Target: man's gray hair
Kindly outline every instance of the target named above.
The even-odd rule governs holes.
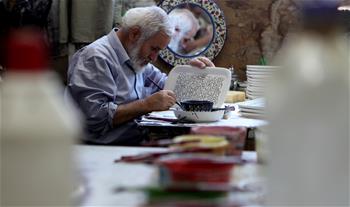
[[[145,39],[149,38],[158,32],[162,31],[170,37],[172,36],[172,32],[173,30],[172,25],[169,20],[169,18],[167,14],[164,10],[160,8],[155,6],[149,7],[140,7],[131,9],[126,12],[122,19],[122,28],[128,30],[132,27],[137,26],[141,28],[142,36],[141,38]]]

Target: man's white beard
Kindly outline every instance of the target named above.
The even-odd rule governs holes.
[[[143,64],[145,60],[139,57],[140,49],[142,45],[142,40],[140,39],[134,44],[130,47],[129,52],[130,61],[136,73],[137,73],[143,70],[145,66],[141,65]]]

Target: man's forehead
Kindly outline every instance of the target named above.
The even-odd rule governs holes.
[[[161,31],[158,32],[152,36],[151,37],[149,40],[152,46],[157,47],[159,47],[159,49],[162,49],[166,47],[170,41],[171,37],[168,36],[165,32]]]
[[[157,40],[158,39],[159,41],[159,38],[166,39],[170,38],[172,37],[168,35],[163,31],[159,31],[157,32],[152,36],[150,37]]]

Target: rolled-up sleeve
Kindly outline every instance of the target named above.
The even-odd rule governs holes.
[[[113,118],[118,106],[115,102],[117,87],[116,89],[115,79],[109,66],[108,60],[97,56],[90,56],[92,57],[86,56],[80,56],[76,62],[72,67],[75,67],[71,76],[68,86],[70,92],[80,108],[86,117],[86,123],[89,131],[100,136],[110,130],[113,126]]]

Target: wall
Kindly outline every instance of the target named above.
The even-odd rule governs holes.
[[[298,28],[300,22],[298,13],[300,10],[300,0],[217,0],[216,2],[223,11],[227,26],[227,39],[222,50],[214,61],[215,65],[222,67],[228,67],[233,66],[236,70],[240,79],[245,80],[245,66],[251,64],[259,64],[259,59],[263,57],[267,60],[267,64],[270,64],[274,56],[278,51],[283,43],[293,31]],[[165,64],[162,60],[158,60],[156,65],[168,71],[172,68]],[[349,4],[350,0],[343,0]]]
[[[271,62],[272,58],[280,47],[288,32],[293,30],[297,24],[297,7],[292,0],[227,0],[223,1],[218,1],[219,5],[223,10],[226,18],[228,38],[222,51],[215,60],[215,65],[227,67],[233,65],[238,71],[239,79],[245,79],[245,66],[251,64],[259,64],[259,59],[263,57],[266,59],[268,64]]]

